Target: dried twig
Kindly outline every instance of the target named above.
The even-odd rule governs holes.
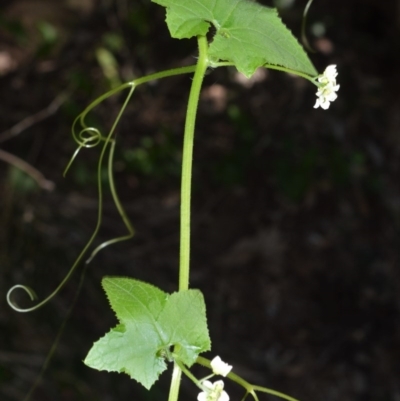
[[[10,164],[23,171],[36,181],[40,187],[48,191],[52,191],[55,185],[53,182],[46,179],[43,174],[34,167],[25,161],[16,156],[5,151],[0,149],[0,160]]]
[[[36,113],[22,120],[12,127],[8,129],[0,134],[0,143],[4,142],[20,134],[27,129],[32,126],[44,120],[54,114],[66,100],[70,92],[66,91],[57,96],[47,107]]]

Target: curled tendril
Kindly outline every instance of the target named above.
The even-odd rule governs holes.
[[[313,53],[317,53],[316,52],[311,46],[307,38],[306,31],[306,21],[309,9],[311,5],[314,0],[308,0],[308,1],[304,10],[303,15],[301,31],[301,39],[304,45],[307,49],[309,51]]]
[[[103,137],[98,129],[86,126],[84,118],[88,111],[88,108],[82,119],[82,113],[74,122],[72,131],[73,135],[79,146],[67,166],[66,171],[68,170],[80,149],[83,147],[93,147],[103,141],[104,143],[99,158],[97,171],[98,201],[98,214],[96,226],[92,235],[87,243],[62,281],[52,293],[46,298],[34,306],[27,308],[21,308],[11,299],[11,295],[16,289],[21,288],[30,295],[32,301],[35,299],[33,290],[28,287],[19,284],[12,287],[8,292],[7,297],[7,301],[11,308],[19,312],[30,312],[35,310],[46,304],[49,301],[60,291],[70,278],[96,237],[101,225],[103,206],[103,193],[101,177],[101,171],[105,154],[110,144],[110,150],[108,160],[108,173],[110,180],[113,199],[116,204],[118,209],[129,232],[129,235],[111,240],[104,243],[95,249],[87,263],[96,255],[98,251],[108,245],[122,240],[131,238],[134,232],[131,224],[120,202],[115,188],[112,171],[115,142],[111,138],[122,115],[133,93],[136,86],[132,85],[128,95],[107,137]],[[75,133],[75,127],[78,120],[84,126],[77,136]]]
[[[128,231],[127,235],[112,239],[102,243],[93,251],[87,260],[86,264],[90,263],[99,251],[112,244],[132,238],[134,234],[134,230],[118,197],[115,187],[113,173],[113,161],[115,145],[115,140],[112,138],[115,132],[117,126],[131,98],[136,87],[142,84],[162,78],[194,72],[197,66],[193,65],[164,71],[146,76],[124,84],[104,94],[91,103],[75,120],[72,126],[72,135],[78,146],[66,167],[64,174],[66,174],[79,152],[83,147],[88,148],[92,148],[103,142],[97,166],[98,208],[98,214],[95,228],[90,238],[82,250],[64,278],[52,293],[43,300],[30,308],[20,308],[12,299],[12,294],[15,290],[20,289],[24,290],[30,297],[33,302],[37,298],[34,291],[29,287],[19,284],[13,286],[7,293],[7,301],[10,307],[18,312],[31,312],[43,306],[58,294],[58,293],[68,281],[87,252],[95,239],[101,226],[103,207],[103,192],[101,176],[103,161],[108,148],[110,147],[108,155],[108,168],[107,168],[111,192],[114,202],[121,217]],[[86,124],[85,119],[88,113],[106,99],[126,89],[130,90],[107,136],[103,136],[98,128],[90,127]],[[79,131],[75,128],[79,124],[81,128]]]
[[[93,127],[86,127],[79,132],[79,136],[77,140],[78,144],[82,147],[86,147],[89,148],[97,146],[101,141],[103,138],[99,130]]]
[[[75,124],[79,121],[80,117],[79,115],[75,120],[72,127],[72,132],[74,140],[78,143],[78,147],[73,154],[64,171],[63,176],[65,177],[68,171],[79,152],[83,148],[91,148],[97,146],[102,141],[108,140],[102,136],[101,132],[97,128],[91,127],[86,127],[80,130],[78,134],[75,133]]]
[[[8,292],[6,297],[7,301],[10,306],[10,307],[19,312],[27,312],[27,310],[19,308],[17,304],[11,300],[11,294],[15,289],[20,288],[26,292],[29,296],[32,302],[38,298],[34,290],[29,287],[23,285],[17,284],[10,288]]]

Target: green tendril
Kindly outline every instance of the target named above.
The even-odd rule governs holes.
[[[301,39],[304,45],[307,49],[309,52],[316,53],[316,52],[311,46],[307,38],[306,31],[306,21],[309,9],[311,5],[314,0],[308,0],[308,1],[304,10],[303,14],[301,30]]]
[[[130,221],[119,199],[115,186],[113,172],[113,161],[116,141],[111,139],[116,127],[120,120],[130,100],[134,90],[135,86],[132,86],[130,91],[111,129],[106,143],[110,142],[111,145],[109,153],[108,164],[108,173],[110,189],[114,203],[129,233],[128,235],[123,236],[119,237],[106,241],[101,244],[94,250],[89,258],[86,262],[87,264],[91,262],[97,253],[101,250],[110,245],[132,238],[134,234],[134,230]],[[99,163],[98,176],[98,184],[100,187],[101,177],[101,166]],[[101,220],[101,214],[97,217]]]
[[[52,293],[43,300],[32,307],[26,308],[19,307],[12,299],[12,295],[15,290],[21,289],[27,293],[33,302],[37,298],[35,293],[30,287],[19,284],[12,286],[7,293],[6,299],[10,307],[18,312],[24,313],[31,312],[38,309],[54,298],[69,280],[79,264],[93,243],[99,231],[102,222],[103,204],[103,191],[101,177],[101,172],[104,158],[109,145],[108,168],[107,167],[111,193],[117,209],[128,231],[128,235],[109,240],[99,245],[92,253],[86,262],[87,265],[99,251],[112,244],[132,238],[134,234],[134,230],[120,201],[116,190],[113,175],[113,161],[115,146],[115,142],[112,138],[115,132],[117,126],[136,87],[142,84],[159,79],[194,72],[196,67],[195,66],[182,67],[168,70],[148,75],[130,82],[123,84],[116,88],[111,90],[99,97],[88,106],[85,109],[74,121],[72,127],[72,135],[78,146],[63,172],[65,176],[79,152],[83,148],[92,148],[103,142],[103,146],[99,157],[97,169],[98,205],[98,214],[95,228],[91,236],[64,278]],[[130,89],[125,101],[107,136],[103,136],[98,128],[90,127],[86,124],[85,119],[89,112],[105,100],[126,89]],[[76,128],[78,123],[82,129],[78,131]]]

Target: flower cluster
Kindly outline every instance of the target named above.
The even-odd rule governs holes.
[[[220,357],[216,356],[211,362],[211,366],[213,373],[212,375],[206,377],[205,379],[201,380],[201,386],[204,391],[200,392],[197,398],[198,401],[229,401],[229,396],[224,390],[224,383],[221,379],[213,383],[207,380],[206,379],[215,375],[220,375],[226,377],[233,367],[222,361]]]
[[[224,381],[220,380],[213,383],[207,380],[203,380],[202,384],[204,391],[200,393],[197,398],[198,401],[229,401],[229,397],[227,393],[223,390],[224,388]]]
[[[318,83],[317,99],[314,108],[320,107],[326,110],[330,107],[330,102],[333,102],[337,97],[336,93],[339,89],[340,85],[337,85],[336,78],[338,74],[336,69],[336,65],[330,65],[325,69],[324,73],[317,78]]]

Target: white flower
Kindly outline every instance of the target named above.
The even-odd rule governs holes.
[[[336,78],[338,74],[336,69],[336,65],[329,65],[325,70],[323,74],[318,77],[317,79],[319,83],[318,86],[319,88],[316,94],[317,98],[314,108],[320,107],[326,110],[330,107],[330,102],[333,102],[337,97],[336,93],[339,89],[340,85],[337,85]]]
[[[224,386],[224,382],[221,380],[215,382],[214,384],[209,381],[205,380],[202,383],[203,389],[204,391],[200,393],[197,398],[198,401],[229,401],[229,397],[227,393],[223,390]]]
[[[232,366],[222,361],[220,357],[216,356],[211,362],[211,367],[213,371],[214,374],[219,375],[226,377],[229,372],[231,371],[232,367]]]

